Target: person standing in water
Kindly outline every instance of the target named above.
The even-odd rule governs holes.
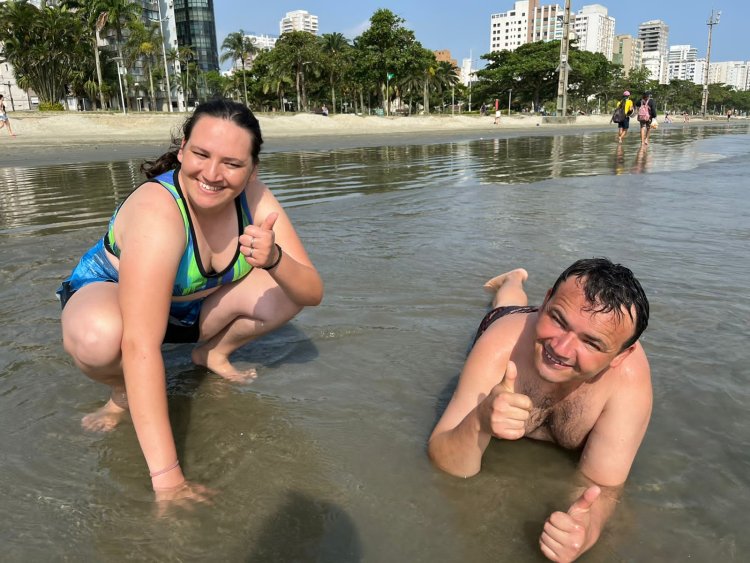
[[[200,485],[186,481],[179,463],[168,414],[165,369],[160,345],[169,342],[196,342],[191,361],[231,381],[243,382],[256,376],[255,370],[239,370],[230,361],[231,353],[256,338],[285,324],[305,307],[321,303],[324,285],[285,211],[267,187],[258,178],[258,156],[263,142],[258,120],[246,106],[229,100],[215,100],[200,104],[183,125],[182,135],[167,153],[141,167],[148,179],[131,193],[112,215],[106,234],[84,256],[58,290],[62,306],[63,346],[87,377],[110,386],[110,397],[105,405],[81,420],[86,430],[112,430],[129,410],[158,500],[188,499],[203,500],[207,491]]]

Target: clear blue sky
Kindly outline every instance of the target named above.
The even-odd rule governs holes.
[[[284,0],[259,1],[235,0],[215,0],[217,39],[220,46],[227,34],[242,29],[247,33],[279,35],[279,20],[289,11],[305,10],[319,17],[320,33],[340,32],[351,39],[360,34],[366,27],[373,12],[379,8],[387,8],[406,20],[405,26],[414,31],[416,38],[424,47],[432,50],[448,49],[460,65],[463,58],[478,58],[489,51],[489,30],[490,14],[505,12],[512,9],[514,2],[510,0],[392,0],[343,2],[339,0],[306,0],[289,2]],[[598,3],[608,8],[608,13],[616,19],[615,34],[637,35],[639,23],[652,19],[662,19],[669,27],[669,45],[688,44],[697,48],[699,57],[705,57],[708,38],[708,27],[706,23],[713,9],[722,11],[720,22],[713,30],[711,62],[750,60],[750,43],[748,39],[750,16],[750,3],[746,0],[603,0],[598,2],[572,1],[570,10],[575,13],[585,5]],[[642,4],[646,6],[646,15],[638,8]],[[475,66],[483,67],[484,61],[478,61]],[[564,0],[557,0],[558,5],[564,6]],[[545,5],[556,2],[541,0]]]

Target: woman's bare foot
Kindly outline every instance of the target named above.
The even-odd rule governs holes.
[[[508,281],[516,281],[522,285],[528,278],[528,274],[526,270],[522,268],[518,268],[499,275],[487,281],[483,287],[487,292],[494,294]]]
[[[213,350],[206,350],[200,346],[194,349],[192,353],[192,360],[194,364],[205,367],[212,372],[230,381],[237,383],[246,383],[257,378],[257,371],[253,368],[242,370],[238,369],[230,362],[228,357]]]
[[[122,420],[128,411],[126,398],[123,406],[118,405],[115,399],[111,397],[104,406],[89,414],[83,417],[81,423],[84,430],[95,432],[108,432],[113,430]],[[125,392],[122,392],[123,397]]]

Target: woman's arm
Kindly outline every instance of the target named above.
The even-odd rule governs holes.
[[[129,197],[116,219],[115,230],[118,245],[121,250],[119,266],[119,299],[123,322],[122,353],[122,365],[131,416],[141,448],[151,473],[157,473],[173,465],[178,460],[168,414],[165,373],[161,351],[161,346],[167,325],[173,284],[185,243],[183,221],[171,195],[157,184],[146,184]],[[180,467],[177,466],[154,477],[151,482],[155,489],[171,488],[185,482]]]
[[[260,182],[252,181],[248,189],[249,201],[254,224],[245,229],[245,233],[240,238],[241,250],[249,263],[255,267],[265,268],[277,264],[267,270],[277,283],[293,302],[300,306],[315,306],[321,302],[323,295],[323,282],[307,253],[287,214],[268,188]],[[252,257],[250,254],[251,242],[253,247]],[[276,243],[281,249],[281,256]]]

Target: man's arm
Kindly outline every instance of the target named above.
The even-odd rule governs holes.
[[[475,475],[481,469],[481,458],[493,435],[499,438],[516,440],[524,436],[525,426],[531,407],[531,401],[527,396],[515,393],[516,365],[509,361],[512,345],[518,337],[510,338],[506,326],[514,324],[522,319],[514,319],[511,323],[498,320],[479,338],[468,357],[455,392],[429,440],[428,451],[430,458],[435,465],[453,475],[467,477]]]
[[[555,512],[548,518],[540,538],[541,551],[549,558],[555,561],[573,561],[597,542],[604,526],[616,507],[620,494],[648,425],[652,406],[652,394],[649,365],[639,343],[631,361],[611,375],[617,377],[618,381],[588,438],[579,463],[580,476],[585,486],[576,491],[578,497],[567,512]]]

